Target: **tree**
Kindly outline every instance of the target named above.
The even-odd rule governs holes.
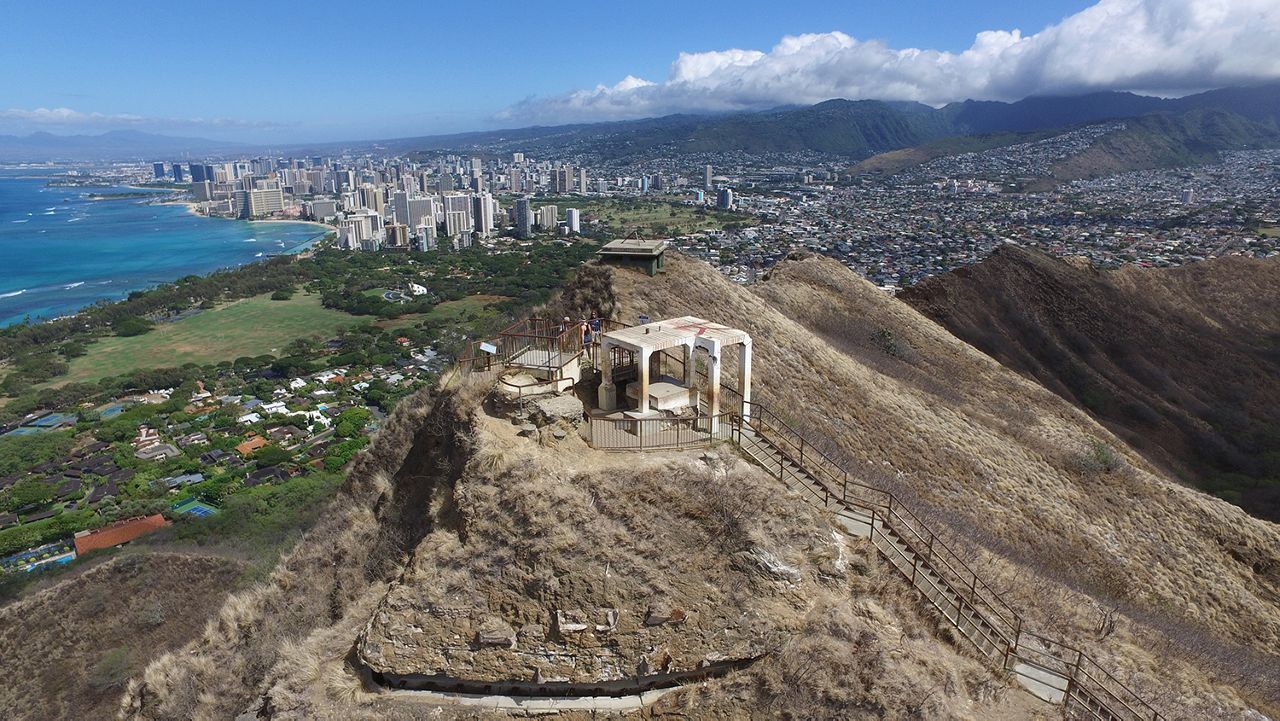
[[[339,436],[347,438],[353,438],[360,435],[363,428],[368,422],[371,417],[370,411],[362,407],[353,407],[342,412],[338,417],[335,424],[335,433]]]
[[[279,465],[287,463],[292,460],[292,454],[288,451],[276,444],[268,444],[260,449],[254,454],[254,458],[260,467],[266,467]]]
[[[10,490],[4,504],[7,509],[11,511],[33,505],[43,505],[54,498],[55,490],[54,485],[32,480],[25,480],[17,482]]]
[[[141,335],[146,333],[153,329],[154,324],[147,320],[139,317],[128,317],[115,322],[114,327],[118,336],[127,337]]]

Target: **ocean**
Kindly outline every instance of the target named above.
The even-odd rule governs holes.
[[[319,226],[296,222],[260,223],[195,216],[182,205],[146,205],[137,198],[92,200],[87,197],[90,193],[120,193],[140,191],[121,187],[46,187],[49,178],[27,169],[0,170],[0,327],[29,318],[46,319],[72,313],[96,301],[122,299],[131,292],[192,275],[245,264],[279,253],[298,252],[325,234]]]

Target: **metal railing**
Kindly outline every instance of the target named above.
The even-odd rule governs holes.
[[[869,525],[872,544],[917,588],[926,583],[934,592],[921,588],[926,598],[990,660],[1003,670],[1013,670],[1017,664],[1027,664],[1066,679],[1063,704],[1101,721],[1159,720],[1163,717],[1135,692],[1079,649],[1024,630],[1022,617],[952,549],[892,493],[857,482],[842,467],[761,403],[744,403],[737,441],[743,444],[741,429],[748,428],[763,439],[784,459],[808,475],[819,488],[804,487],[810,497],[825,508],[847,508],[861,513],[860,521]],[[785,479],[785,460],[779,460],[779,477]],[[883,542],[876,543],[877,532]]]
[[[726,412],[713,417],[703,414],[685,417],[621,418],[594,416],[589,419],[591,445],[595,448],[605,450],[655,450],[706,447],[715,443],[733,441],[735,430],[738,426],[736,413]]]

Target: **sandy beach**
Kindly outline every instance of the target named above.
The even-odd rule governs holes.
[[[316,226],[335,233],[337,229],[331,225],[317,221],[286,219],[260,219],[258,220],[250,220],[249,222],[257,224],[260,223],[264,224],[275,223],[301,223]]]

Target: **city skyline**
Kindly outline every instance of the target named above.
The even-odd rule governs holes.
[[[1027,95],[1113,90],[1177,96],[1210,87],[1280,78],[1280,56],[1267,42],[1280,31],[1280,11],[1259,0],[1144,2],[1140,0],[1058,1],[1043,3],[936,3],[924,8],[885,3],[829,8],[784,7],[748,1],[732,9],[657,3],[642,17],[615,7],[497,3],[480,8],[400,6],[366,18],[337,3],[315,2],[304,11],[230,2],[219,11],[158,5],[124,15],[88,2],[70,11],[35,5],[9,7],[11,27],[22,28],[0,57],[25,72],[1,82],[0,133],[94,134],[119,128],[249,143],[361,140],[663,115],[675,112],[721,112],[817,102],[829,98],[913,100],[935,105],[963,98],[1013,100]],[[433,63],[417,63],[424,41],[436,49]],[[385,62],[355,62],[366,54]]]

